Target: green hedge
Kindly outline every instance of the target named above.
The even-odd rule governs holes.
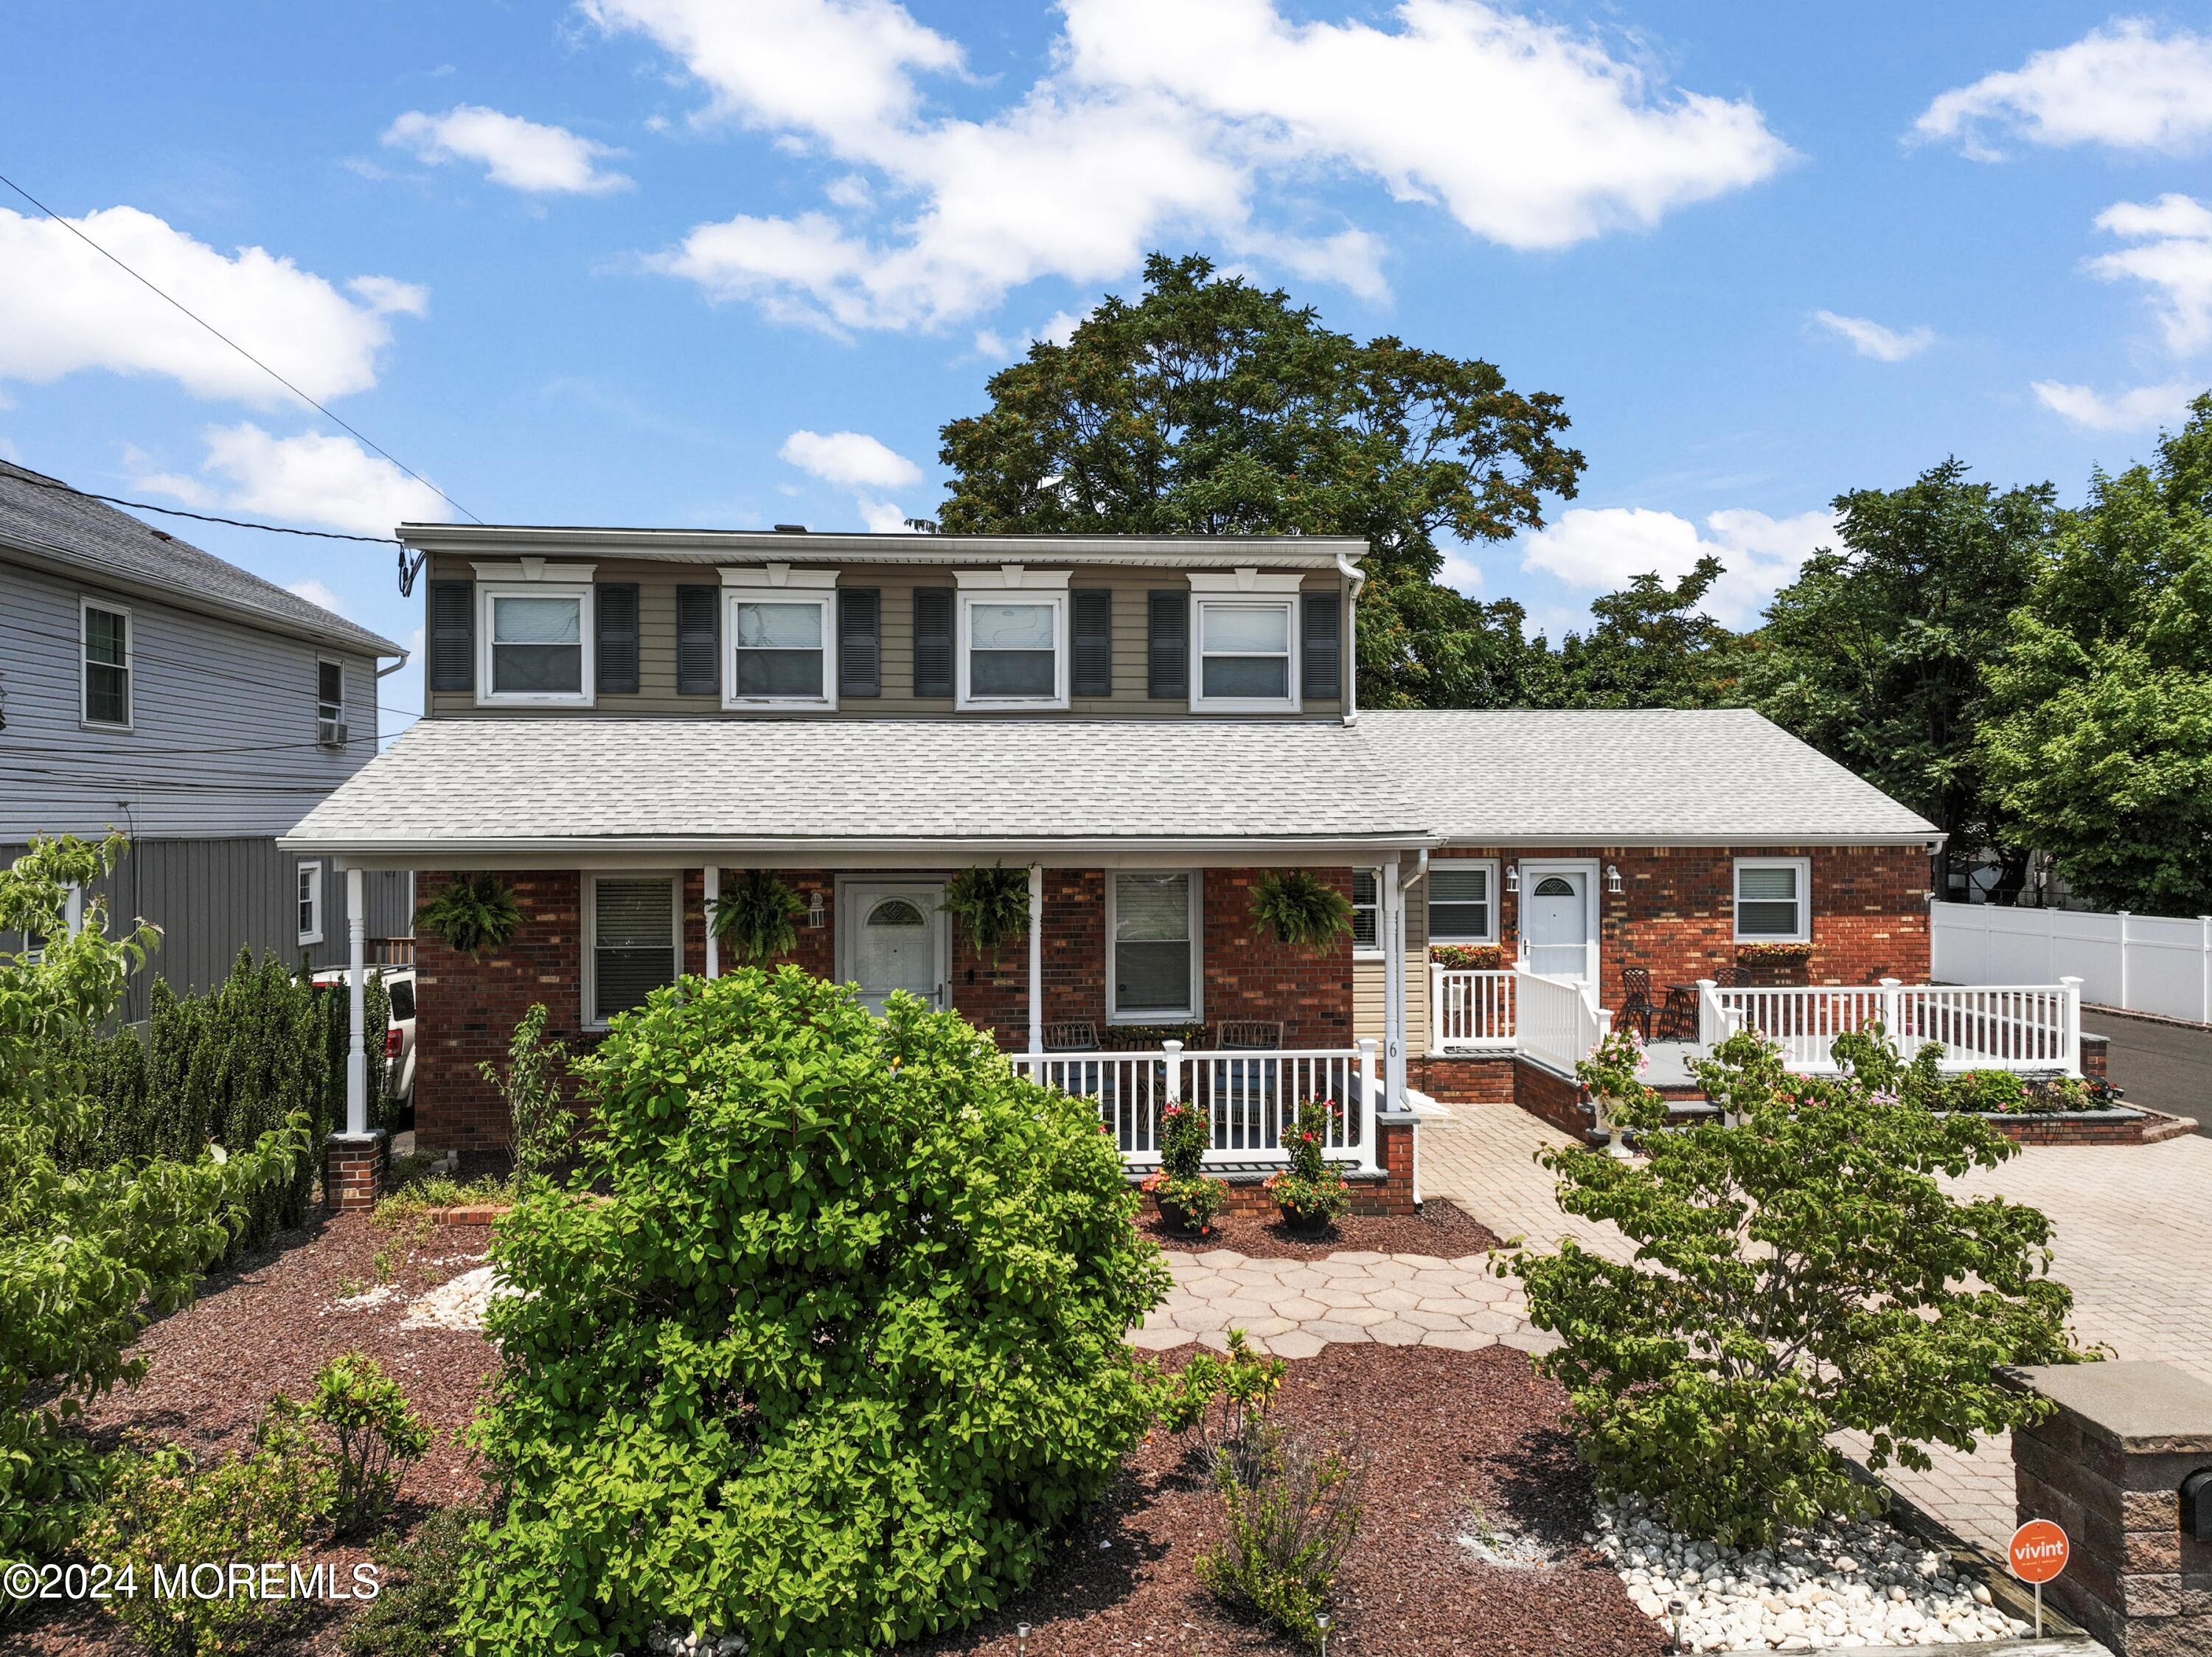
[[[343,984],[317,988],[270,954],[258,959],[243,949],[226,981],[204,994],[179,996],[163,980],[152,984],[146,1023],[85,1039],[80,1053],[86,1090],[98,1109],[93,1130],[65,1148],[68,1167],[94,1167],[162,1159],[191,1161],[210,1143],[237,1148],[282,1127],[289,1115],[302,1112],[313,1122],[313,1143],[298,1160],[290,1182],[258,1193],[235,1247],[253,1247],[278,1229],[303,1223],[313,1199],[324,1138],[343,1120],[349,999]],[[389,1107],[381,1084],[387,1002],[380,976],[372,975],[367,997],[365,1039],[370,1060],[371,1125],[386,1127]]]

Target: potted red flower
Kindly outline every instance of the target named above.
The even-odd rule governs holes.
[[[1152,1197],[1164,1223],[1171,1231],[1188,1235],[1202,1235],[1210,1231],[1213,1218],[1228,1204],[1227,1182],[1201,1174],[1202,1159],[1211,1140],[1210,1124],[1204,1111],[1192,1101],[1178,1100],[1169,1103],[1163,1111],[1160,1139],[1162,1167],[1141,1183],[1140,1189]]]
[[[1338,1110],[1334,1100],[1305,1100],[1298,1106],[1294,1120],[1285,1129],[1281,1142],[1289,1154],[1289,1167],[1269,1177],[1264,1186],[1275,1201],[1285,1224],[1297,1232],[1326,1229],[1349,1204],[1350,1193],[1340,1173],[1324,1160],[1328,1135]]]

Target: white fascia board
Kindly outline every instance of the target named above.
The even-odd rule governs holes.
[[[1355,564],[1369,553],[1368,543],[1359,538],[1309,536],[977,535],[817,533],[617,527],[497,526],[411,523],[399,526],[395,536],[411,549],[428,552],[512,557],[520,552],[589,554],[713,564],[735,561],[793,561],[933,565],[1078,563],[1231,570],[1247,565],[1314,570],[1336,570],[1340,558]]]
[[[1701,848],[1743,849],[1748,856],[1753,848],[1887,846],[1921,846],[1935,850],[1946,837],[1940,833],[1822,832],[1779,832],[1686,835],[1623,834],[1616,831],[1595,831],[1578,834],[1533,834],[1504,831],[1486,832],[1449,832],[1439,844],[1448,848],[1562,849]]]

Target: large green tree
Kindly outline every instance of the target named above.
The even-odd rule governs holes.
[[[2185,916],[2212,910],[2212,393],[2197,398],[2184,429],[2162,440],[2156,463],[2094,478],[2087,507],[2066,517],[2049,565],[1986,677],[1996,716],[1983,736],[1982,761],[2021,842],[2047,851],[2075,892],[2103,905]]]
[[[1732,680],[1740,654],[1740,637],[1704,612],[1704,600],[1725,570],[1719,557],[1708,554],[1671,587],[1655,572],[1637,576],[1626,588],[1592,601],[1593,626],[1584,634],[1568,633],[1559,649],[1558,699],[1562,705],[1585,708],[1704,708],[1735,704],[1738,699]]]
[[[1494,542],[1541,525],[1547,496],[1571,497],[1584,460],[1559,441],[1569,423],[1556,394],[1516,393],[1492,363],[1417,349],[1387,335],[1364,343],[1322,326],[1313,309],[1215,271],[1204,258],[1152,256],[1137,302],[1107,297],[1063,344],[1043,341],[988,381],[989,409],[944,427],[940,455],[954,478],[939,521],[949,533],[1302,533],[1360,536],[1371,548],[1358,627],[1361,700],[1376,706],[1484,707],[1541,700],[1551,661],[1540,642],[1528,640],[1519,605],[1477,602],[1438,582],[1445,541]]]
[[[1979,740],[1992,704],[1981,669],[2010,634],[2009,613],[2029,597],[2046,559],[2054,523],[2053,490],[2048,484],[2003,490],[1969,480],[1966,466],[1952,458],[1900,489],[1854,490],[1835,498],[1841,549],[1819,551],[1776,599],[1743,663],[1742,699],[1932,821],[1946,833],[1947,874],[1980,850],[1995,848],[2005,858],[2000,888],[2017,891],[2025,872],[2025,844],[2012,832],[2012,813],[1990,785]]]

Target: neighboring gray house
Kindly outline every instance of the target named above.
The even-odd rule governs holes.
[[[0,859],[13,859],[33,834],[126,832],[133,847],[101,892],[117,923],[140,915],[164,929],[151,969],[181,991],[219,980],[243,944],[316,966],[344,965],[348,955],[343,883],[322,860],[281,852],[275,838],[369,760],[377,749],[378,658],[405,658],[399,645],[110,507],[55,486],[57,481],[0,461]],[[367,931],[376,939],[410,931],[410,878],[401,874],[372,877]],[[149,983],[135,978],[124,1016],[143,1017]],[[0,933],[0,951],[21,947],[21,939]]]

